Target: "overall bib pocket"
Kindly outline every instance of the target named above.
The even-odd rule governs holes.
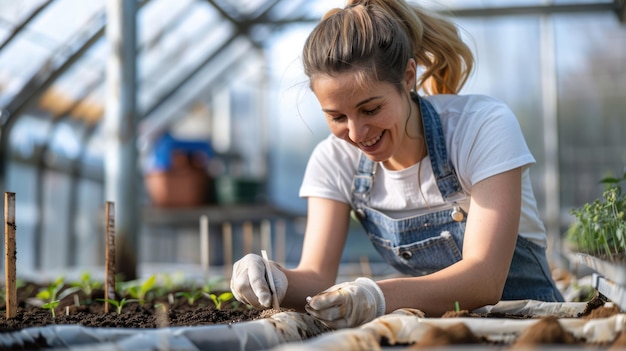
[[[416,276],[429,274],[438,271],[451,265],[462,259],[462,252],[451,234],[447,231],[444,231],[439,234],[425,239],[404,244],[395,245],[389,240],[380,237],[372,233],[368,232],[369,237],[376,250],[383,256],[386,261],[399,271],[405,274]]]

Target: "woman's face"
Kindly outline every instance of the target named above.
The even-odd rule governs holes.
[[[417,113],[416,108],[409,97],[409,89],[399,91],[396,86],[386,82],[375,82],[366,86],[360,84],[356,77],[355,73],[347,72],[335,76],[317,75],[311,81],[311,85],[324,113],[330,129],[333,134],[360,149],[365,153],[367,157],[376,162],[383,162],[386,168],[396,170],[408,167],[418,162],[416,152],[418,148],[418,140],[408,137],[406,130],[416,124],[407,122],[407,118],[412,114],[411,119],[415,119]],[[416,135],[415,131],[409,134]]]

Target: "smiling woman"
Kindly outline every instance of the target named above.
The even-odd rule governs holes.
[[[399,0],[350,0],[344,9],[330,9],[305,41],[302,57],[305,74],[324,114],[331,134],[314,149],[308,163],[299,195],[308,200],[308,219],[300,264],[293,269],[274,266],[284,273],[277,281],[288,290],[279,296],[282,305],[305,311],[332,328],[355,327],[399,308],[416,308],[431,316],[441,315],[455,300],[472,310],[502,300],[533,299],[544,301],[563,301],[562,296],[551,278],[545,250],[547,239],[530,184],[529,169],[535,162],[514,114],[501,100],[483,95],[458,95],[474,65],[473,55],[452,22],[415,4]],[[347,235],[351,212],[355,213],[371,242],[384,260],[405,276],[376,281],[364,277],[335,285],[338,267]],[[238,299],[268,309],[268,283],[261,259],[250,253],[236,263],[231,288]]]

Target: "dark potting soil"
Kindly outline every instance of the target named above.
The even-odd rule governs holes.
[[[32,283],[28,283],[17,290],[17,309],[16,316],[6,319],[6,308],[0,309],[0,332],[11,332],[26,328],[53,325],[74,324],[91,327],[132,328],[158,328],[174,326],[193,326],[241,322],[261,318],[262,310],[250,308],[233,300],[224,302],[219,310],[211,299],[203,296],[190,304],[186,298],[177,294],[180,290],[168,292],[161,292],[157,298],[153,296],[142,305],[137,301],[130,301],[124,304],[118,315],[115,304],[109,304],[109,311],[105,314],[104,292],[100,289],[94,290],[90,297],[79,291],[62,299],[59,304],[54,310],[54,317],[51,310],[30,303],[42,286]]]

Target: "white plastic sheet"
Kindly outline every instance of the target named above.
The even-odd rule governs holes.
[[[77,351],[88,350],[114,350],[118,351],[165,350],[190,351],[219,350],[269,350],[280,351],[341,350],[380,350],[382,341],[390,345],[409,345],[419,341],[432,326],[444,328],[459,323],[464,323],[476,335],[495,342],[511,343],[525,330],[540,319],[484,318],[426,318],[420,310],[402,309],[378,318],[360,327],[333,331],[306,314],[294,312],[282,312],[264,319],[246,322],[205,326],[150,329],[94,328],[73,325],[58,325],[27,329],[10,333],[0,333],[0,349],[32,342],[41,335],[52,349]],[[585,310],[586,303],[548,303],[530,300],[502,302],[473,311],[477,313],[504,313],[537,317],[555,316],[564,328],[576,337],[594,343],[606,343],[612,341],[626,326],[626,314],[619,314],[608,318],[596,319],[575,318]]]

